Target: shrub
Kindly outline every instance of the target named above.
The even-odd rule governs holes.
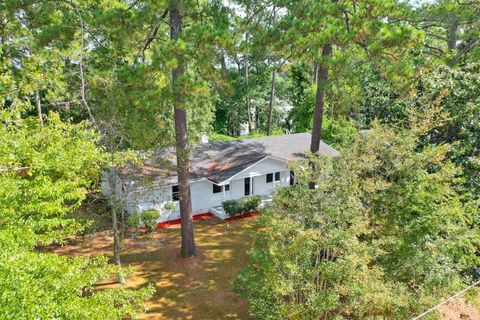
[[[130,229],[137,229],[140,225],[140,214],[130,214],[127,219],[127,223]]]
[[[229,215],[233,217],[253,210],[257,210],[263,197],[256,195],[254,196],[248,196],[238,200],[229,200],[222,203],[224,209]]]
[[[159,217],[160,216],[160,212],[158,210],[154,209],[147,209],[137,214],[133,214],[128,217],[128,221],[127,221],[130,228],[135,229],[136,229],[143,226],[147,228],[148,232],[154,229],[156,225],[156,221]]]
[[[175,203],[171,202],[167,202],[164,206],[164,209],[169,210],[174,210],[176,206]]]

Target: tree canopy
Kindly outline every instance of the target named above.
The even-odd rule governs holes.
[[[111,197],[107,204],[113,222],[115,268],[104,258],[68,258],[50,253],[44,246],[60,243],[86,229],[91,223],[74,217],[88,196],[98,195],[102,168],[112,174],[142,151],[168,147],[176,147],[183,239],[182,256],[196,255],[190,194],[189,149],[206,134],[212,141],[304,132],[312,132],[310,155],[303,163],[292,165],[297,185],[276,191],[273,203],[262,215],[249,266],[236,277],[237,291],[250,302],[251,314],[259,319],[409,318],[477,277],[480,186],[480,4],[476,1],[450,0],[423,1],[377,0],[348,1],[344,0],[229,0],[134,0],[0,0],[0,292],[0,313],[9,319],[27,319],[32,313],[42,319],[63,318],[121,319],[135,317],[151,293],[150,287],[135,292],[124,288],[96,291],[93,284],[120,271],[121,239],[126,218],[118,199]],[[340,151],[341,156],[331,161],[317,156],[321,139]]]

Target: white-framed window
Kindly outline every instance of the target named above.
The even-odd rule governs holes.
[[[280,172],[275,172],[275,181],[280,181]]]
[[[273,173],[270,173],[266,174],[266,183],[270,183],[273,182]]]
[[[212,190],[214,194],[217,193],[223,192],[222,191],[222,186],[219,186],[215,184],[212,184],[213,188],[213,190]]]

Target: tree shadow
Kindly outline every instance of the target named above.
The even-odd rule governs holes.
[[[247,263],[247,251],[249,250],[254,229],[254,218],[235,221],[227,223],[214,217],[207,219],[195,221],[196,242],[198,251],[197,257],[183,259],[179,257],[181,239],[179,226],[155,231],[146,238],[130,238],[125,240],[122,253],[122,264],[133,268],[133,273],[127,277],[126,282],[127,287],[134,288],[140,288],[149,284],[153,284],[156,290],[155,294],[146,304],[148,311],[141,315],[141,319],[248,319],[248,304],[233,292],[232,281],[236,272],[241,270]],[[80,244],[65,251],[68,255],[89,255],[104,254],[106,248],[111,248],[112,238],[103,236],[98,239],[91,240],[87,251]],[[106,288],[119,286],[111,279],[99,284],[99,288]]]

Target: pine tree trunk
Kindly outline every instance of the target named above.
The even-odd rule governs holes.
[[[252,130],[252,118],[250,102],[249,93],[249,67],[247,58],[245,56],[245,87],[246,85],[245,99],[246,107],[248,115],[248,128],[250,134]]]
[[[332,52],[332,45],[328,43],[322,47],[322,55],[323,61],[319,65],[318,70],[317,85],[316,98],[315,109],[313,119],[313,123],[312,136],[310,150],[313,153],[318,153],[321,139],[322,126],[324,109],[325,99],[325,94],[326,86],[328,83],[328,73],[329,69],[327,64],[325,60],[331,56]],[[313,182],[309,182],[309,189],[314,189],[315,185]]]
[[[325,92],[326,86],[328,82],[328,65],[323,61],[319,66],[317,82],[316,101],[314,114],[313,119],[313,124],[312,137],[310,151],[314,153],[318,152],[321,138],[321,134],[323,118],[325,97]],[[331,44],[325,44],[322,49],[322,57],[325,59],[331,56],[332,50]]]
[[[38,117],[41,125],[43,125],[43,118],[41,105],[41,101],[40,97],[39,92],[40,91],[36,90],[35,95],[36,104],[37,112]]]
[[[183,57],[177,53],[178,64],[176,68],[172,70],[172,83],[174,99],[174,113],[176,141],[177,171],[180,199],[181,231],[182,242],[181,245],[181,257],[190,257],[196,255],[196,249],[194,239],[193,219],[190,187],[189,164],[189,153],[187,129],[187,118],[184,103],[184,90],[181,79],[184,73],[184,64]],[[172,0],[170,7],[170,17],[171,39],[175,41],[181,38],[182,28],[182,17],[179,10],[179,0]]]
[[[449,49],[454,51],[457,47],[457,38],[458,26],[459,22],[458,19],[454,13],[449,14],[448,25],[448,39],[447,44]]]
[[[268,128],[267,132],[269,136],[271,135],[272,131],[273,110],[275,102],[275,90],[276,74],[276,70],[277,69],[273,68],[272,73],[272,80],[271,84],[270,101],[269,105],[268,124]]]

